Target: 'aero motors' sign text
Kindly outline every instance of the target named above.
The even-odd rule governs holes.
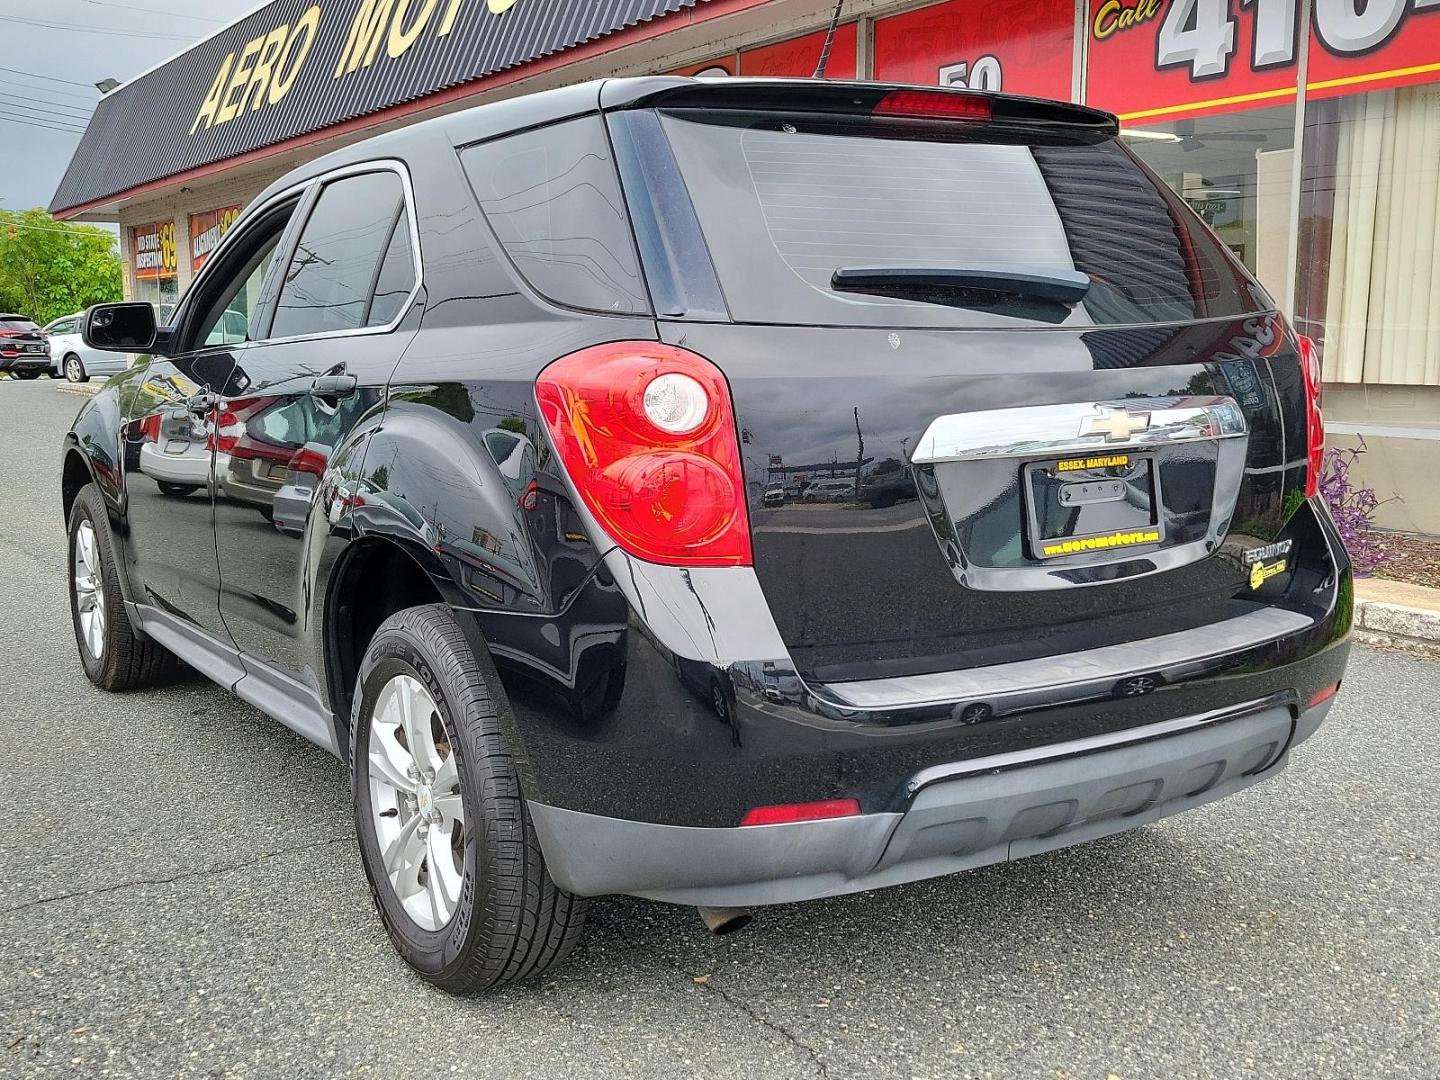
[[[95,204],[159,180],[203,168],[490,77],[704,5],[708,0],[273,0],[102,98],[50,205],[56,213]]]
[[[326,15],[323,4],[313,4],[292,23],[285,23],[254,37],[223,59],[190,129],[190,133],[232,121],[248,110],[254,112],[279,103],[290,92],[311,54]],[[362,0],[352,19],[332,77],[337,80],[373,65],[383,52],[390,60],[401,60],[428,32],[441,39],[452,34],[463,7],[480,0]],[[518,0],[486,0],[490,14],[504,15]]]

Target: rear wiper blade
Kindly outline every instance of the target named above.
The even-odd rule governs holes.
[[[831,287],[837,291],[895,294],[903,295],[918,290],[953,290],[959,293],[989,294],[994,297],[1014,297],[1068,304],[1076,303],[1083,299],[1092,284],[1089,276],[1082,272],[1061,268],[1035,268],[1022,270],[999,266],[984,267],[856,266],[838,268],[832,274]]]

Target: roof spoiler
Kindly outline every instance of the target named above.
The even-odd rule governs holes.
[[[1046,99],[946,88],[887,83],[739,77],[704,79],[664,76],[607,81],[600,91],[601,107],[605,110],[648,107],[802,111],[807,113],[872,114],[881,101],[892,94],[935,96],[938,103],[946,100],[989,101],[992,122],[1078,128],[1101,134],[1118,135],[1119,121],[1113,114],[1083,106]]]

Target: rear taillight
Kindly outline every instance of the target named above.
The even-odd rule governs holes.
[[[1320,355],[1315,342],[1307,336],[1299,336],[1298,340],[1306,403],[1307,433],[1307,467],[1305,491],[1307,498],[1318,494],[1324,454],[1324,431],[1321,407],[1322,377]]]
[[[622,549],[640,559],[669,565],[706,566],[750,565],[752,557],[739,448],[729,389],[721,372],[705,358],[681,348],[653,342],[618,342],[588,348],[551,363],[537,379],[537,398],[553,444],[585,506]]]
[[[231,409],[222,409],[216,418],[207,439],[207,449],[229,454],[234,451],[241,435],[244,435],[245,425],[244,419]]]
[[[962,121],[982,123],[992,120],[993,106],[990,97],[952,92],[916,90],[897,90],[884,95],[872,108],[872,115],[876,117]]]

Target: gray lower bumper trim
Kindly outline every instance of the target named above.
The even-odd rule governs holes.
[[[623,893],[679,903],[713,906],[748,906],[783,903],[866,890],[949,873],[1062,848],[1140,826],[1247,788],[1284,768],[1292,744],[1314,731],[1330,706],[1328,702],[1295,720],[1289,707],[1280,706],[1167,737],[1018,768],[936,782],[919,790],[905,813],[884,813],[824,821],[743,828],[689,828],[601,817],[531,802],[530,809],[552,878],[566,890],[581,895]]]

